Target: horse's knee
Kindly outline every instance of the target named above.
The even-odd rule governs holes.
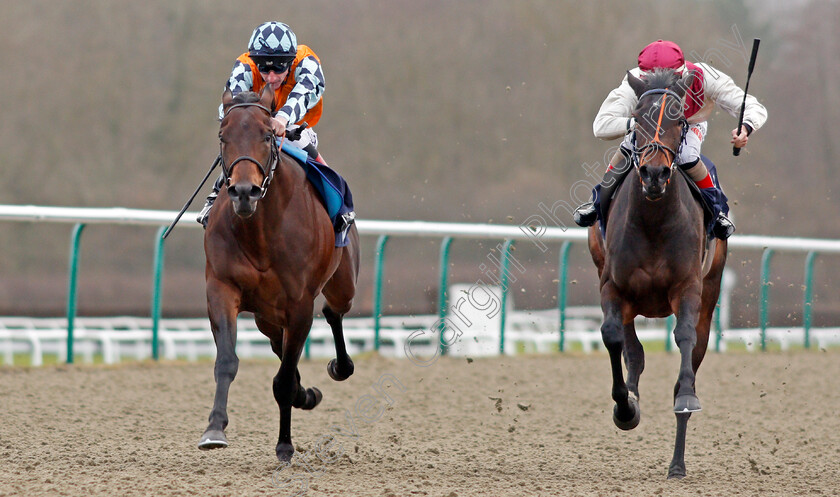
[[[275,399],[280,406],[291,406],[293,396],[297,387],[296,382],[284,381],[279,374],[273,378],[273,391]]]
[[[674,332],[674,338],[678,348],[682,349],[682,347],[686,346],[693,350],[697,342],[696,331],[694,327],[689,325],[684,325],[675,327]]]
[[[322,309],[322,312],[324,316],[326,321],[332,326],[340,323],[344,312],[340,309],[336,309],[329,304],[325,304]]]
[[[601,329],[602,339],[605,345],[608,350],[618,349],[621,350],[624,341],[621,324],[613,321],[606,321],[602,324]]]
[[[217,358],[214,369],[214,373],[217,380],[222,377],[233,379],[236,375],[238,371],[239,359],[235,355],[231,358]]]

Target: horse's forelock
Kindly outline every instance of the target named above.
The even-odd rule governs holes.
[[[260,95],[261,94],[249,91],[246,91],[235,94],[231,103],[233,104],[252,103],[260,101]]]
[[[664,89],[673,87],[680,79],[679,75],[672,69],[658,68],[645,74],[642,78],[645,83],[648,90],[653,89]]]

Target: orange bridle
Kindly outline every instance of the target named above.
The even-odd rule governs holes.
[[[662,100],[654,136],[651,141],[644,146],[634,152],[634,165],[637,170],[642,166],[643,161],[646,163],[653,159],[659,151],[665,152],[667,159],[670,152],[670,168],[673,169],[679,152],[680,147],[687,131],[687,123],[681,115],[680,122],[682,129],[680,139],[676,148],[670,147],[663,142],[660,137],[664,115],[666,100],[669,95],[674,97],[681,102],[681,98],[674,92],[668,89],[653,89],[646,92],[640,96],[640,100],[648,95],[662,93]]]

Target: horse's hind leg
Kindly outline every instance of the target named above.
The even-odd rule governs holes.
[[[336,381],[343,381],[354,373],[354,364],[347,352],[344,338],[342,321],[343,317],[351,308],[354,296],[359,263],[358,246],[358,235],[354,227],[350,231],[351,242],[343,249],[340,263],[336,271],[324,287],[323,291],[326,301],[322,311],[331,328],[336,349],[336,358],[330,361],[327,368],[329,376]]]
[[[591,257],[596,267],[598,276],[600,278],[603,272],[605,261],[605,255],[604,241],[600,231],[599,223],[588,228],[588,245]]]
[[[235,353],[236,337],[236,317],[238,313],[234,303],[238,301],[238,294],[231,288],[218,282],[210,281],[207,288],[208,306],[208,312],[217,352],[214,371],[216,386],[213,408],[210,413],[208,426],[201,438],[198,445],[199,449],[205,450],[228,447],[224,431],[228,423],[227,406],[229,388],[237,373],[239,361]]]
[[[640,410],[635,398],[629,396],[629,392],[623,376],[622,357],[624,346],[622,303],[616,292],[612,283],[608,282],[602,286],[601,295],[601,303],[604,316],[604,321],[601,327],[602,338],[610,356],[613,382],[612,389],[612,397],[616,404],[613,413],[613,420],[616,426],[624,430],[634,429],[638,425],[640,418]]]
[[[354,371],[354,365],[352,360],[347,352],[343,334],[342,315],[332,310],[328,304],[325,304],[322,311],[331,328],[334,339],[336,350],[336,358],[331,360],[328,364],[327,368],[329,376],[336,381],[343,381],[352,375]]]
[[[712,263],[707,273],[703,279],[700,313],[696,329],[697,343],[694,349],[692,362],[695,375],[707,351],[712,321],[720,293],[722,276],[727,256],[728,244],[726,240],[714,239],[715,245]]]
[[[624,357],[627,370],[627,379],[626,384],[631,394],[635,395],[637,402],[640,396],[638,387],[640,376],[644,370],[645,362],[643,347],[637,336],[633,320],[624,325]]]

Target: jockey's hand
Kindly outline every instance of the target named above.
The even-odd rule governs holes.
[[[732,130],[732,138],[731,142],[735,147],[740,148],[744,148],[748,141],[748,135],[746,126],[742,126],[740,130],[740,134],[737,128]]]
[[[274,132],[277,137],[281,137],[285,135],[285,132],[288,125],[287,121],[281,117],[273,117],[271,120],[271,125]]]

